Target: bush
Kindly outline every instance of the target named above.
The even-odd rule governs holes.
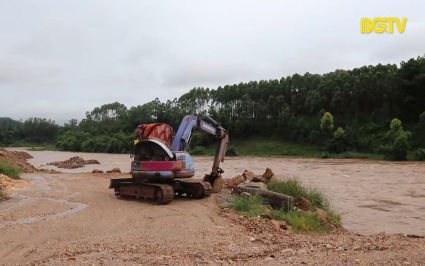
[[[193,155],[205,155],[206,151],[205,153],[205,147],[201,146],[198,146],[194,148],[189,151],[190,154]]]
[[[0,201],[8,196],[7,195],[4,191],[3,192],[0,186]]]
[[[388,144],[380,146],[379,150],[385,155],[385,159],[394,160],[406,160],[407,155],[407,151],[410,149],[409,140],[411,137],[411,133],[407,131],[403,131],[401,124],[401,121],[395,118],[391,122],[390,129],[391,130],[387,132],[386,137]]]
[[[425,149],[423,148],[418,148],[418,149],[415,154],[416,159],[419,160],[425,160]]]
[[[238,156],[238,153],[236,152],[236,148],[232,146],[231,146],[227,148],[225,155],[228,156]]]
[[[0,161],[0,174],[3,174],[10,177],[14,179],[20,179],[20,174],[22,171],[22,170],[14,165],[14,164],[7,161]]]

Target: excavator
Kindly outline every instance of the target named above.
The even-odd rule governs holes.
[[[134,158],[131,164],[131,178],[121,178],[111,179],[109,188],[114,190],[116,196],[125,198],[132,197],[148,199],[155,204],[167,204],[173,200],[175,195],[184,196],[192,198],[203,198],[208,197],[213,193],[217,193],[221,191],[222,187],[222,178],[221,174],[224,173],[222,167],[229,139],[228,131],[210,117],[206,116],[202,119],[195,115],[187,115],[182,120],[177,132],[174,137],[164,141],[164,135],[172,133],[172,129],[169,125],[161,124],[157,128],[148,126],[141,127],[145,137],[137,137],[134,141],[134,148],[130,158]],[[187,151],[194,132],[195,130],[213,137],[216,139],[216,148],[211,173],[204,176],[203,181],[194,181],[184,180],[195,176],[194,164],[193,160]]]

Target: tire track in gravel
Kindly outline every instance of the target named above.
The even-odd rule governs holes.
[[[0,229],[8,228],[15,225],[35,223],[35,222],[44,221],[60,218],[79,212],[83,210],[87,207],[87,204],[66,200],[70,196],[66,196],[62,198],[58,199],[53,198],[49,197],[33,197],[21,195],[17,192],[11,193],[11,197],[16,198],[20,198],[21,200],[15,203],[11,203],[7,208],[0,209],[0,213],[22,205],[31,203],[37,200],[47,200],[72,206],[72,208],[67,210],[47,215],[34,216],[20,219],[1,224],[0,225]],[[44,175],[35,175],[30,177],[31,181],[30,182],[37,186],[37,194],[46,193],[52,188],[46,183]],[[67,189],[63,184],[61,188]]]

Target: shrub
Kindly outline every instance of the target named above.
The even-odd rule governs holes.
[[[205,148],[202,146],[198,146],[194,148],[189,151],[190,154],[195,155],[205,155]]]
[[[333,116],[328,112],[326,112],[321,119],[320,126],[322,130],[326,133],[332,131],[334,127],[333,122]]]
[[[236,148],[232,146],[231,146],[227,148],[225,155],[228,156],[236,156],[238,155],[236,151]]]
[[[14,165],[14,164],[7,161],[0,161],[0,174],[3,174],[10,177],[14,179],[20,179],[20,174],[22,171],[22,170]]]
[[[334,138],[332,138],[326,141],[326,143],[325,150],[330,153],[334,153],[338,154],[349,150],[349,141],[345,134],[344,130],[340,127],[334,132],[333,137]]]
[[[411,137],[411,133],[407,131],[403,131],[401,124],[401,121],[395,118],[391,122],[390,129],[391,130],[387,132],[386,137],[388,144],[380,146],[379,150],[384,154],[386,159],[393,160],[406,160],[407,155],[407,151],[410,149],[409,140]]]
[[[4,191],[3,192],[0,186],[0,201],[8,196],[7,195]]]
[[[425,160],[425,149],[423,148],[418,148],[418,149],[415,154],[416,159],[420,160],[422,160],[420,161]]]

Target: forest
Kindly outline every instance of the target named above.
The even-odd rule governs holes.
[[[414,154],[414,159],[425,160],[425,56],[401,62],[399,66],[395,64],[368,66],[347,70],[339,70],[321,75],[308,73],[303,75],[297,74],[277,79],[243,82],[237,84],[221,86],[216,89],[197,87],[171,101],[162,102],[157,98],[142,105],[128,107],[118,102],[105,104],[87,112],[82,120],[71,119],[61,127],[54,121],[42,118],[30,118],[24,121],[17,121],[6,118],[0,118],[0,146],[11,146],[49,144],[60,150],[73,151],[119,153],[129,153],[132,148],[133,133],[136,127],[143,123],[161,122],[171,125],[176,133],[182,118],[189,114],[208,115],[220,122],[230,133],[230,146],[233,142],[237,144],[236,150],[243,150],[242,154],[256,154],[255,150],[261,146],[261,142],[271,141],[305,147],[318,151],[321,157],[351,153],[378,154],[387,159],[405,160],[409,154]],[[207,137],[196,133],[193,139],[191,148],[194,153],[201,154],[207,152],[213,141]],[[291,154],[284,151],[284,146],[268,144],[274,147],[273,155],[309,155],[297,152]],[[258,141],[259,145],[251,145],[251,152],[246,145]]]

